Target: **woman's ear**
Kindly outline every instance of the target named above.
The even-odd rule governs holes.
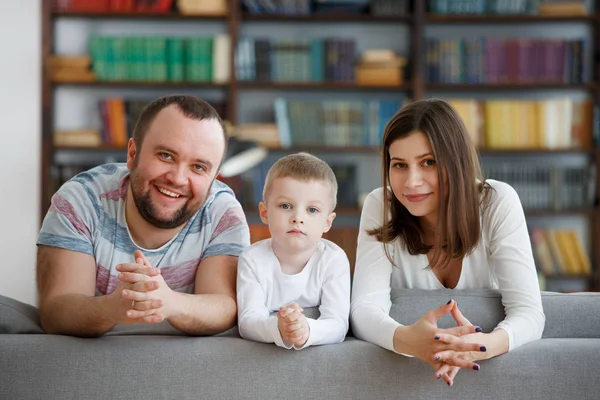
[[[262,222],[266,225],[268,224],[267,211],[267,206],[265,202],[260,202],[258,207],[259,209],[259,215],[261,219]]]

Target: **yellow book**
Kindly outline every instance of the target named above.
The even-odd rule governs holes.
[[[567,269],[570,275],[579,275],[581,272],[578,260],[573,248],[570,242],[568,231],[562,230],[556,230],[555,233],[558,243],[564,258]]]
[[[531,238],[533,245],[534,254],[535,254],[539,269],[543,272],[544,275],[549,276],[554,275],[556,272],[552,255],[550,249],[543,232],[540,228],[534,228],[531,232]]]
[[[546,230],[544,233],[548,243],[554,260],[556,265],[556,269],[558,273],[563,274],[569,274],[569,271],[565,261],[564,256],[560,248],[556,234],[554,230]]]
[[[579,236],[576,231],[572,230],[567,232],[568,237],[570,245],[573,250],[579,266],[579,270],[581,274],[587,275],[591,275],[592,271],[591,268],[591,264],[589,256],[585,250]]]

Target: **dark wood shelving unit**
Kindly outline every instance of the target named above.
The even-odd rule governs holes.
[[[537,209],[525,209],[524,212],[526,216],[531,217],[553,217],[572,216],[595,217],[598,213],[599,209],[590,208],[588,209],[559,209],[555,210]]]
[[[502,15],[494,14],[472,15],[448,15],[427,13],[426,20],[427,23],[444,24],[461,24],[465,23],[474,24],[506,24],[525,23],[529,24],[534,23],[571,23],[580,22],[589,23],[598,21],[598,17],[594,15],[584,16],[551,16],[529,15]]]
[[[136,81],[100,81],[84,82],[76,81],[70,82],[60,81],[56,81],[51,84],[57,86],[77,86],[104,87],[127,88],[143,88],[154,89],[165,88],[188,89],[225,89],[230,85],[225,83],[224,84],[208,82],[187,82],[153,81],[140,82]]]
[[[558,90],[583,90],[600,100],[600,76],[595,65],[600,65],[600,13],[588,16],[552,17],[533,15],[442,15],[427,13],[427,0],[411,0],[409,16],[383,16],[340,14],[295,15],[259,15],[242,12],[241,0],[229,0],[229,12],[227,16],[182,15],[175,12],[165,13],[105,13],[56,12],[51,9],[51,2],[43,0],[42,5],[42,58],[41,83],[42,100],[41,177],[41,217],[48,209],[53,191],[50,176],[55,154],[67,152],[71,153],[97,151],[101,153],[125,152],[124,148],[104,146],[98,148],[76,147],[54,147],[52,140],[54,121],[54,90],[60,87],[67,86],[90,90],[98,88],[199,90],[223,90],[227,103],[227,119],[234,124],[238,121],[238,105],[240,93],[244,91],[337,92],[351,93],[372,92],[391,94],[399,93],[413,99],[425,98],[432,93],[466,92],[471,94],[508,92]],[[61,19],[83,19],[95,23],[104,20],[136,21],[151,20],[156,23],[179,21],[218,22],[224,24],[234,50],[239,38],[242,25],[261,23],[307,24],[307,29],[316,24],[382,24],[393,29],[396,25],[407,28],[407,36],[397,39],[409,42],[406,56],[409,60],[406,83],[395,87],[365,86],[334,82],[304,83],[245,82],[236,79],[233,51],[229,61],[231,73],[228,84],[216,84],[205,82],[52,82],[47,70],[48,59],[54,53],[55,25]],[[425,35],[427,26],[444,24],[458,26],[545,24],[556,24],[558,28],[570,24],[588,24],[590,31],[589,46],[591,50],[590,82],[585,84],[534,83],[478,84],[455,84],[427,83],[425,73]],[[595,207],[578,210],[526,210],[526,215],[534,217],[549,217],[575,215],[582,216],[591,220],[592,255],[593,274],[591,278],[591,290],[600,290],[600,199],[596,193]],[[556,156],[584,154],[590,156],[590,161],[600,167],[600,149],[480,149],[481,157],[508,156]],[[286,149],[271,149],[271,151],[284,153],[303,150],[319,153],[362,153],[378,156],[379,149],[363,147],[346,148],[342,147],[303,146]],[[359,209],[347,210],[338,210],[340,215],[358,215]],[[594,10],[600,10],[600,0],[594,0]],[[600,189],[600,172],[596,176],[596,187]]]
[[[412,22],[412,15],[402,16],[368,15],[362,14],[349,14],[329,13],[302,15],[270,14],[259,14],[243,13],[241,19],[245,22],[300,22],[305,23],[340,22],[345,23],[349,22],[372,23],[408,23]]]
[[[353,83],[333,82],[300,82],[296,83],[290,82],[260,82],[240,81],[236,83],[240,90],[307,90],[338,91],[378,91],[382,92],[387,91],[405,91],[411,89],[411,85],[408,83],[398,86],[378,86],[372,85],[368,86],[364,85],[358,85]]]
[[[499,149],[494,149],[485,148],[477,150],[481,156],[496,156],[519,155],[537,155],[554,156],[562,154],[580,154],[593,155],[596,150],[594,149],[567,148],[551,149],[539,149],[535,148],[529,149],[525,148]]]
[[[539,90],[595,90],[598,85],[590,84],[574,84],[552,83],[510,83],[488,84],[454,84],[432,83],[426,83],[425,87],[429,91],[444,91],[448,92],[453,91],[467,91],[472,92],[492,90],[497,91]]]
[[[175,12],[164,13],[154,12],[72,12],[68,11],[66,12],[55,11],[51,13],[51,18],[55,19],[60,18],[98,19],[103,20],[118,19],[133,20],[137,19],[144,20],[152,19],[159,20],[206,20],[225,21],[227,16],[194,15],[188,15]]]

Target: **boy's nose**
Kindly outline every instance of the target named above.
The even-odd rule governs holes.
[[[303,218],[300,218],[302,217],[296,215],[292,217],[292,223],[297,224],[302,224],[304,223]]]

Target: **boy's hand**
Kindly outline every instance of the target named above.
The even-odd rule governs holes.
[[[278,326],[282,339],[286,340],[292,343],[297,347],[300,347],[304,345],[308,339],[309,335],[309,327],[305,316],[302,314],[303,310],[298,304],[292,304],[290,305],[281,307],[278,316]]]
[[[298,320],[293,324],[288,325],[288,329],[296,328],[294,331],[290,332],[289,338],[293,343],[296,347],[302,347],[307,341],[309,337],[310,331],[309,325],[307,320],[304,314],[300,314]]]

